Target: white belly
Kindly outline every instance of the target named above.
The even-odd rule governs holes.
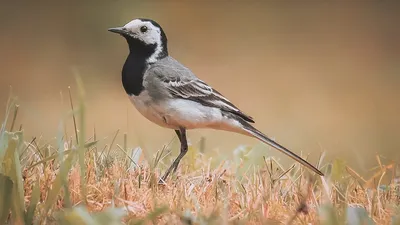
[[[184,99],[171,99],[154,103],[149,95],[147,91],[143,91],[139,96],[130,96],[130,99],[133,104],[142,115],[151,121],[163,127],[174,129],[179,129],[179,127],[188,129],[201,128],[210,128],[228,130],[236,130],[239,128],[237,123],[232,123],[233,121],[223,116],[220,110],[221,109],[205,106],[193,101]]]
[[[165,123],[163,116],[158,110],[155,106],[150,96],[149,96],[147,91],[143,91],[139,96],[130,95],[129,98],[132,103],[139,112],[145,117],[152,122],[164,127],[173,128],[168,126],[169,125]]]

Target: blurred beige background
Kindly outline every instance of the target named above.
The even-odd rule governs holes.
[[[399,4],[394,1],[341,1],[337,3],[318,1],[308,1],[300,3],[293,1],[173,1],[66,1],[58,4],[54,1],[2,1],[0,9],[0,105],[5,106],[10,84],[21,106],[17,124],[23,124],[28,137],[42,135],[46,139],[55,138],[60,119],[69,108],[67,103],[61,104],[60,91],[66,97],[69,84],[76,91],[72,67],[77,68],[83,79],[87,93],[88,117],[87,125],[89,130],[95,125],[100,137],[109,137],[104,141],[110,143],[115,130],[121,129],[121,133],[128,132],[130,147],[141,143],[150,151],[155,151],[174,136],[174,132],[152,124],[142,117],[131,105],[121,86],[120,72],[127,53],[127,45],[122,38],[107,32],[107,28],[122,25],[137,17],[153,18],[162,25],[169,39],[170,54],[189,67],[202,79],[215,87],[243,110],[255,118],[257,127],[294,151],[311,153],[311,159],[315,160],[321,150],[326,151],[330,158],[339,157],[344,158],[354,166],[365,170],[374,164],[375,153],[379,153],[393,160],[398,160],[400,155],[400,47]],[[220,131],[198,130],[188,132],[193,144],[202,136],[207,137],[207,148],[229,152],[240,144],[255,145],[257,141],[247,137]],[[68,127],[72,131],[72,120]]]

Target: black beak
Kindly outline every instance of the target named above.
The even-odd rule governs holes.
[[[127,34],[127,30],[123,27],[117,27],[115,28],[109,28],[108,31],[115,33],[120,34],[122,35]]]

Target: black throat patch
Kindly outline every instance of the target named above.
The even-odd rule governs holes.
[[[155,45],[147,45],[142,42],[131,37],[125,37],[127,41],[129,46],[130,52],[126,60],[122,70],[122,83],[125,90],[128,95],[133,95],[137,96],[144,90],[143,83],[143,77],[146,70],[148,66],[147,60],[154,53],[157,46]]]

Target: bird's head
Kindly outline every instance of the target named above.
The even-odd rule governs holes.
[[[125,25],[121,27],[112,28],[108,29],[108,31],[119,34],[124,37],[127,41],[129,45],[131,53],[142,54],[146,55],[147,61],[150,63],[154,62],[159,59],[168,56],[167,42],[167,38],[163,30],[160,25],[156,22],[152,20],[148,19],[134,19]]]

